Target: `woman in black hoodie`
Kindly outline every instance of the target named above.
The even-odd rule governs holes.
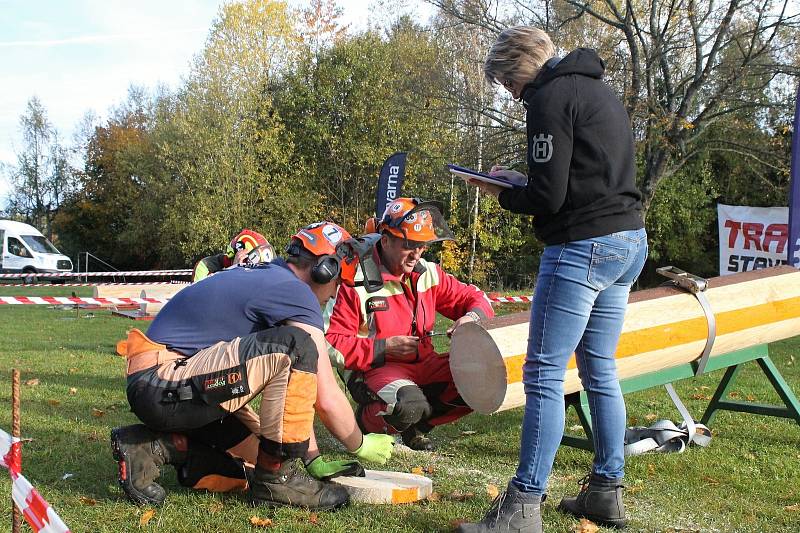
[[[623,527],[626,523],[621,491],[624,468],[625,407],[616,372],[615,353],[623,323],[630,288],[641,271],[647,256],[647,239],[642,220],[640,194],[636,186],[633,138],[628,115],[620,101],[603,81],[604,63],[592,49],[580,48],[559,59],[547,34],[534,27],[513,27],[502,32],[488,54],[483,70],[488,81],[502,85],[527,108],[528,175],[495,166],[490,174],[508,179],[514,186],[507,188],[474,180],[470,181],[485,192],[497,196],[502,207],[516,213],[532,215],[536,236],[545,243],[535,287],[524,376],[526,405],[521,438],[520,461],[516,474],[480,523],[462,525],[459,531],[542,531],[540,504],[564,429],[563,379],[569,359],[575,353],[581,381],[588,396],[593,425],[594,462],[578,496],[562,499],[558,509],[608,526]]]

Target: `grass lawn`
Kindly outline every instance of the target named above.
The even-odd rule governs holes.
[[[302,510],[284,509],[277,511],[251,508],[240,495],[218,495],[188,491],[178,486],[170,466],[160,480],[168,491],[168,500],[144,526],[139,523],[147,508],[136,507],[125,499],[116,482],[116,468],[107,440],[112,427],[137,422],[124,397],[124,361],[114,355],[114,346],[129,327],[148,325],[110,316],[110,311],[77,312],[43,306],[0,306],[0,427],[10,432],[10,369],[16,367],[22,371],[22,434],[34,440],[23,447],[23,472],[75,532],[91,531],[236,532],[261,530],[250,525],[252,515],[273,520],[272,531],[450,531],[455,520],[479,518],[490,502],[492,485],[502,490],[516,466],[522,412],[518,409],[492,416],[471,415],[431,433],[439,451],[429,454],[400,450],[386,468],[407,471],[420,466],[433,481],[438,501],[394,507],[355,505],[338,512],[313,514]],[[800,532],[800,427],[795,421],[721,411],[714,421],[712,446],[679,454],[637,456],[628,460],[626,502],[632,531],[663,532]],[[562,446],[557,456],[543,518],[548,532],[572,532],[578,523],[554,510],[561,496],[577,492],[577,482],[589,469],[591,453]],[[649,417],[677,419],[678,415],[662,388],[627,395],[630,424],[644,425]],[[771,345],[771,357],[796,393],[800,395],[800,337]],[[700,417],[723,371],[678,383],[676,388],[692,412]],[[748,363],[738,378],[735,393],[741,399],[778,403],[777,397],[754,363]],[[1,295],[90,295],[91,288],[0,288]],[[0,472],[0,531],[10,530],[10,479]],[[320,428],[323,452],[344,457],[342,448]]]

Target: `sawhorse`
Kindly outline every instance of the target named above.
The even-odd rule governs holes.
[[[767,345],[759,345],[745,349],[712,357],[708,361],[704,373],[727,368],[700,422],[706,425],[713,419],[717,411],[723,410],[794,419],[800,425],[800,402],[770,358]],[[732,400],[727,399],[727,395],[742,365],[750,361],[755,361],[764,373],[783,402],[784,406]],[[674,367],[622,380],[620,384],[623,394],[634,392],[696,376],[697,365],[695,361]],[[574,408],[587,437],[581,437],[564,433],[561,443],[565,445],[588,450],[593,450],[591,419],[586,391],[581,391],[566,395],[566,409]]]

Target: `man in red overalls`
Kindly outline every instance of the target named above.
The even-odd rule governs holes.
[[[435,352],[431,339],[437,312],[455,321],[448,331],[448,335],[461,324],[472,321],[478,322],[495,315],[484,293],[474,286],[463,283],[444,271],[439,265],[422,259],[422,253],[434,242],[454,239],[442,215],[442,205],[437,202],[424,202],[414,198],[399,198],[388,205],[376,228],[382,235],[376,251],[385,285],[379,292],[368,293],[360,287],[340,286],[326,335],[332,359],[347,370],[346,382],[353,398],[359,404],[356,419],[363,432],[401,433],[404,443],[412,449],[430,451],[434,446],[426,434],[435,426],[456,420],[471,411],[458,394],[450,372],[448,355]]]

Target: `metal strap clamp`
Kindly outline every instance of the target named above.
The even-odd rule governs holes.
[[[708,280],[686,272],[673,266],[666,266],[656,269],[657,273],[670,279],[670,284],[691,293],[696,297],[702,308],[706,317],[708,332],[706,343],[702,353],[697,362],[697,366],[695,370],[695,376],[701,375],[706,367],[716,336],[716,322],[715,317],[707,298],[704,293],[708,286]]]

